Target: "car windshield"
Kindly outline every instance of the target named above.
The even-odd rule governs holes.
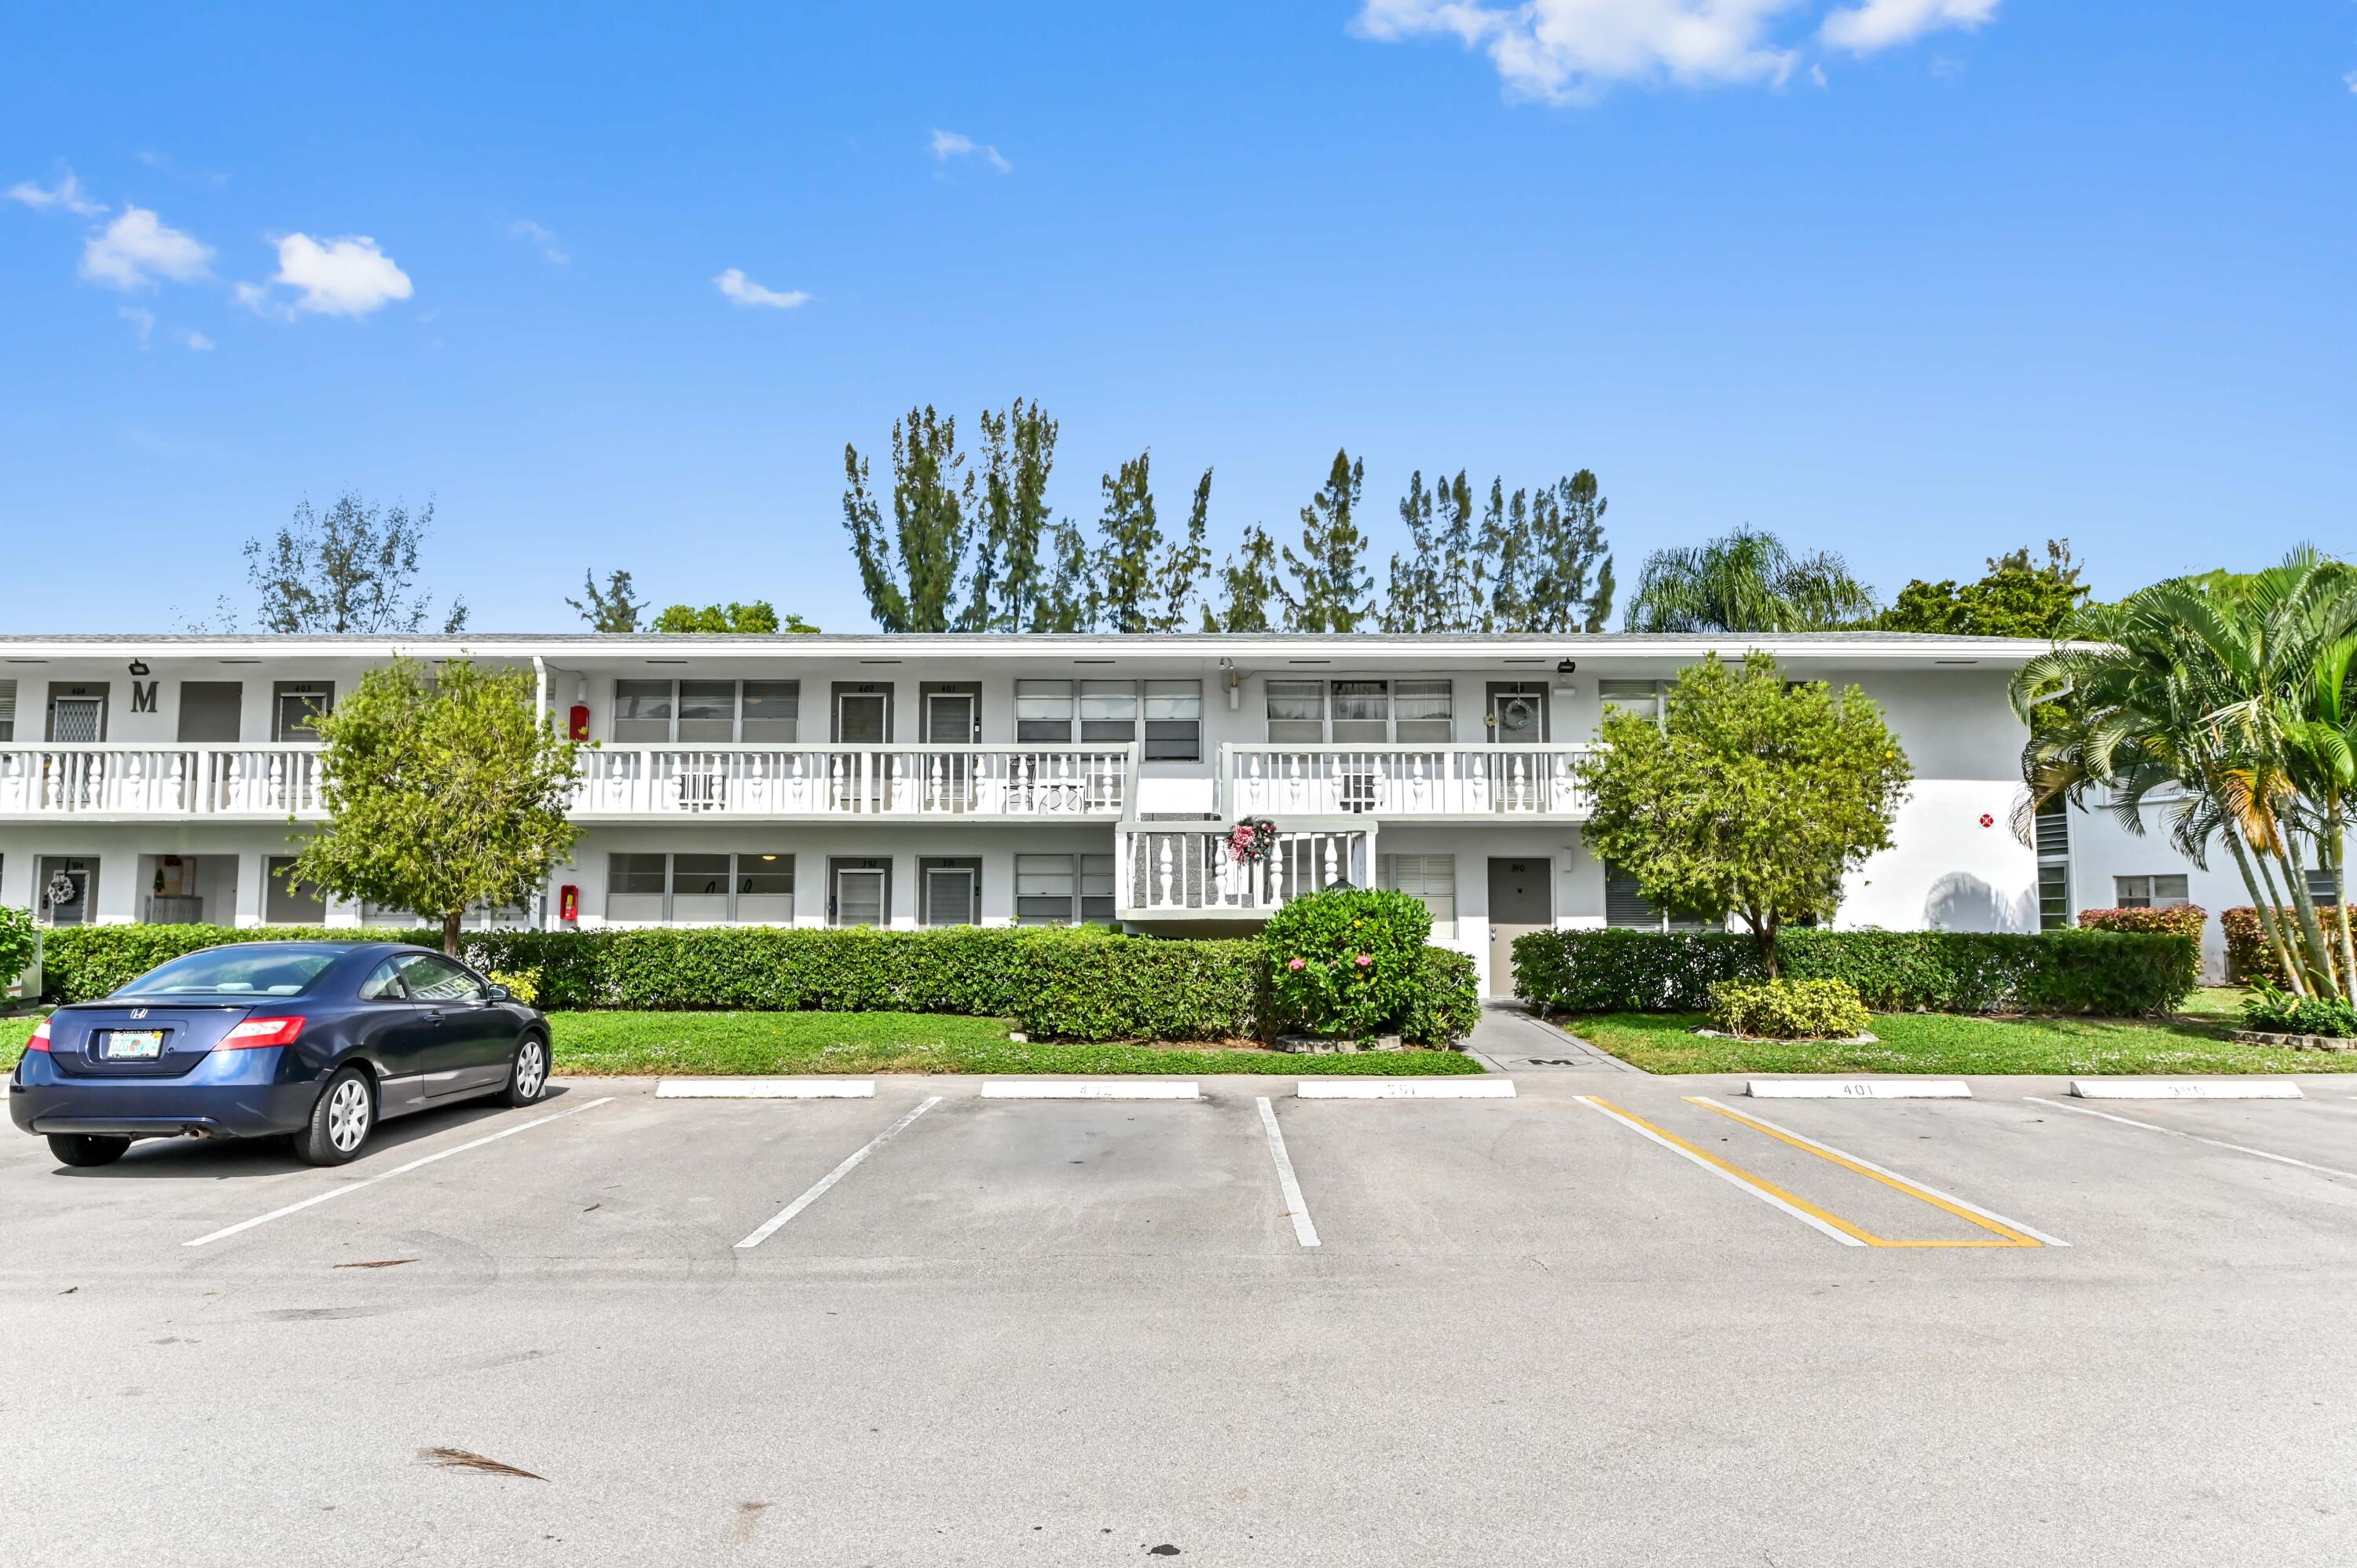
[[[115,996],[209,993],[295,996],[303,993],[339,955],[336,950],[296,947],[262,951],[252,949],[214,950],[188,955],[164,964],[117,989]]]

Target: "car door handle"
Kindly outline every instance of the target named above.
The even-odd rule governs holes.
[[[426,1021],[431,1024],[441,1025],[448,1015],[446,1010],[430,1010],[426,1015]]]

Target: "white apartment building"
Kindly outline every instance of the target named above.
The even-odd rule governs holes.
[[[2007,680],[2040,642],[1846,632],[1758,637],[870,636],[51,637],[0,639],[0,903],[33,908],[43,923],[160,921],[359,926],[409,918],[318,897],[279,875],[307,822],[323,819],[313,717],[393,655],[528,668],[553,719],[586,741],[576,847],[532,908],[479,912],[477,920],[566,929],[726,923],[919,927],[1111,921],[1157,934],[1239,933],[1294,893],[1340,881],[1407,890],[1432,908],[1437,940],[1476,958],[1492,994],[1511,992],[1510,941],[1531,929],[1662,922],[1581,841],[1587,806],[1573,772],[1608,705],[1657,712],[1663,684],[1702,655],[1765,648],[1792,678],[1857,685],[1880,704],[1917,775],[1889,849],[1850,878],[1840,925],[2032,930],[2085,905],[2120,902],[2068,841],[2103,840],[2101,879],[2186,873],[2166,844],[2076,816],[2027,847],[2009,832],[2023,734],[2006,700]],[[1247,815],[1275,822],[1280,849],[1265,865],[1236,865],[1224,852],[1225,827]]]

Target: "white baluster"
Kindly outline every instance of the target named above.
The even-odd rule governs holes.
[[[1332,886],[1340,878],[1338,854],[1339,834],[1329,834],[1323,836],[1323,866],[1324,875],[1320,886]]]
[[[943,760],[938,753],[931,757],[928,806],[934,811],[945,810],[947,803],[946,782]]]
[[[1157,834],[1156,839],[1159,897],[1158,908],[1168,908],[1175,907],[1172,896],[1174,854],[1171,834]]]

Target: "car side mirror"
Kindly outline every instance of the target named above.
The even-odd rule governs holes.
[[[504,1002],[511,999],[511,993],[504,985],[491,983],[487,986],[488,1000],[494,1002]]]

